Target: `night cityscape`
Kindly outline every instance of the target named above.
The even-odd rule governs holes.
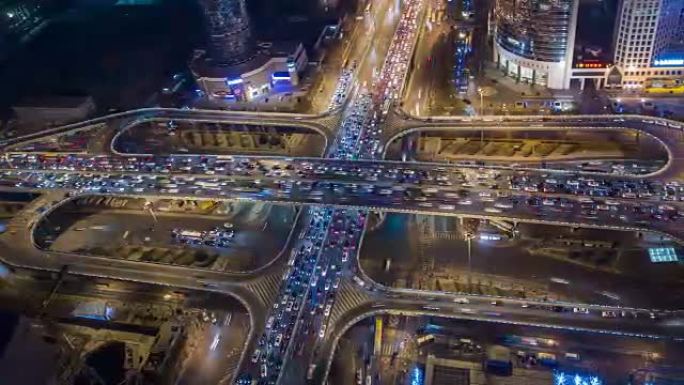
[[[0,0],[0,285],[0,385],[684,385],[684,167],[684,36],[684,0]]]

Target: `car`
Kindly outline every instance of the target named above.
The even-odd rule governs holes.
[[[257,363],[259,359],[261,354],[261,350],[257,348],[252,356],[252,363]]]
[[[613,311],[603,311],[601,314],[603,318],[615,318],[617,317],[617,313]]]

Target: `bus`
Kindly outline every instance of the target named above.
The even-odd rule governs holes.
[[[657,94],[679,94],[684,93],[684,78],[677,79],[652,79],[646,80],[644,86],[644,90],[646,93]]]
[[[429,342],[430,342],[434,341],[435,337],[434,334],[428,334],[424,336],[418,338],[416,342],[417,342],[418,346],[421,346]]]

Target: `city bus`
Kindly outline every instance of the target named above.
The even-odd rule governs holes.
[[[684,79],[650,79],[645,82],[644,86],[644,90],[646,93],[657,94],[679,94],[684,93]]]
[[[418,346],[420,346],[426,343],[434,341],[435,337],[434,334],[427,334],[427,335],[420,337],[416,340]]]

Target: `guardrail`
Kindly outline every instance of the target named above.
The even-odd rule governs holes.
[[[428,208],[406,208],[390,206],[361,205],[350,203],[336,203],[311,201],[302,199],[298,200],[284,200],[257,197],[259,198],[236,196],[210,196],[175,194],[153,193],[142,192],[138,193],[129,191],[101,193],[68,189],[50,189],[50,191],[61,191],[74,193],[80,196],[89,195],[120,197],[146,197],[168,199],[172,199],[224,201],[258,201],[273,204],[298,204],[319,207],[331,207],[337,209],[349,209],[365,211],[392,212],[408,214],[418,214],[440,216],[465,217],[488,220],[492,219],[526,223],[588,228],[623,231],[640,232],[650,232],[662,235],[672,239],[678,243],[684,245],[684,241],[676,234],[669,233],[664,230],[633,226],[619,225],[610,225],[586,222],[579,222],[559,221],[531,218],[518,217],[504,213],[492,214],[479,214],[467,212],[440,211]],[[41,192],[45,190],[26,188],[21,191]]]
[[[616,130],[614,131],[633,129],[651,138],[660,144],[664,148],[667,153],[667,162],[659,169],[650,173],[641,174],[627,173],[621,173],[616,175],[626,176],[631,178],[642,179],[656,177],[669,169],[672,165],[674,155],[669,145],[663,140],[651,132],[639,128],[611,126],[604,127],[584,126],[580,126],[571,128],[575,131],[608,130]],[[474,127],[441,127],[429,126],[427,127],[411,127],[400,131],[396,133],[386,141],[383,148],[382,157],[384,159],[391,144],[395,141],[405,136],[420,132],[439,131],[471,131],[475,129]],[[490,169],[505,168],[520,170],[526,170],[540,172],[547,172],[577,174],[590,175],[615,175],[617,173],[603,172],[554,169],[553,166],[547,168],[527,167],[511,167],[491,165],[484,165],[479,167]],[[562,130],[567,130],[569,127],[557,126],[551,126],[549,127],[534,127],[535,130],[547,130],[551,131]],[[514,131],[530,130],[526,127],[506,127],[505,130]],[[493,131],[502,130],[502,128],[494,127],[481,128],[482,130]],[[412,162],[410,163],[423,164],[426,162]],[[434,163],[443,165],[446,163]]]
[[[459,292],[440,291],[420,289],[396,288],[387,286],[372,279],[363,268],[361,263],[360,252],[362,247],[363,237],[359,244],[356,257],[357,263],[356,268],[359,274],[359,278],[364,281],[386,293],[393,293],[406,294],[414,296],[451,298],[458,297],[474,298],[484,300],[490,300],[495,299],[509,302],[534,304],[539,305],[556,305],[566,307],[586,307],[598,310],[606,309],[649,312],[650,311],[659,311],[671,312],[671,310],[638,308],[634,307],[572,302],[566,301],[544,301],[525,299],[521,299],[513,297],[481,294],[474,294]],[[634,228],[630,231],[638,231],[649,232],[670,236],[657,230]],[[463,217],[472,217],[469,215],[463,215]],[[681,240],[679,244],[684,244]],[[364,231],[363,235],[365,235],[365,226]]]
[[[124,153],[119,151],[115,148],[115,144],[124,133],[132,129],[136,126],[146,122],[156,122],[172,120],[179,121],[208,122],[215,122],[215,120],[209,119],[175,118],[145,117],[144,118],[130,122],[116,132],[109,144],[110,152],[116,155],[124,157],[142,157],[153,156],[156,154],[150,153]],[[329,142],[329,134],[324,131],[314,123],[303,121],[288,122],[268,123],[269,126],[277,126],[296,125],[302,128],[306,128],[312,130],[322,136],[324,140],[323,150],[321,156],[325,153]],[[176,153],[171,156],[190,156],[194,155],[201,156],[206,156],[206,154],[198,154]],[[238,155],[241,156],[259,158],[268,157],[272,155]],[[238,118],[233,119],[243,124],[250,121],[241,120]],[[285,156],[274,156],[283,158]],[[252,124],[256,124],[254,121]]]
[[[510,121],[540,121],[544,122],[553,121],[601,120],[609,120],[622,119],[637,120],[643,123],[658,124],[654,122],[662,122],[659,125],[669,126],[673,128],[680,129],[684,127],[684,123],[669,119],[658,117],[634,114],[597,114],[589,115],[585,114],[581,115],[489,115],[467,116],[416,116],[404,111],[400,111],[396,113],[408,120],[430,123],[433,122],[487,122]]]
[[[167,113],[190,114],[210,114],[220,116],[245,116],[257,118],[261,117],[284,118],[296,120],[313,120],[329,116],[335,113],[335,110],[328,111],[318,114],[289,113],[283,112],[240,111],[222,110],[192,109],[162,108],[164,107],[150,107],[124,111],[97,117],[90,119],[61,126],[50,128],[36,132],[4,140],[0,140],[0,147],[3,147],[36,138],[52,134],[61,134],[87,126],[101,123],[105,123],[111,120],[138,116],[143,117],[147,114],[160,114]]]
[[[38,246],[35,237],[35,231],[38,225],[48,216],[53,213],[60,207],[75,200],[89,196],[108,196],[120,198],[141,198],[133,194],[102,194],[87,192],[78,192],[74,193],[73,190],[63,190],[71,193],[68,197],[50,206],[31,221],[30,226],[26,228],[29,233],[29,242],[32,247],[39,251],[50,255],[77,258],[85,258],[108,262],[115,259],[93,254],[84,254],[49,250],[45,250]],[[124,260],[116,259],[117,263],[128,264],[135,266],[150,265],[159,265],[176,269],[200,272],[209,272],[230,278],[241,277],[248,277],[253,276],[271,266],[280,259],[289,246],[297,224],[301,214],[301,210],[298,210],[294,220],[293,224],[283,245],[275,257],[263,265],[251,270],[225,272],[212,270],[207,268],[175,265],[166,263],[156,262],[147,262]],[[170,197],[165,197],[168,199],[175,199]]]
[[[561,326],[535,322],[509,320],[464,314],[456,314],[433,311],[427,309],[417,310],[410,310],[387,307],[370,309],[346,321],[342,327],[335,330],[336,334],[331,343],[331,348],[328,355],[323,376],[323,380],[327,379],[339,341],[346,332],[352,327],[361,321],[370,317],[381,315],[387,315],[410,316],[418,317],[427,315],[445,318],[514,325],[550,329],[569,330],[577,332],[605,334],[627,337],[646,338],[658,340],[665,339],[671,339],[677,342],[684,341],[684,338],[674,337],[665,335],[649,334],[630,332],[623,332],[615,330],[580,327]]]

